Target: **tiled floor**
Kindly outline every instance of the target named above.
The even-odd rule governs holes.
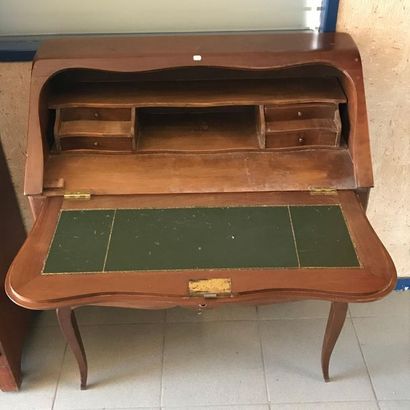
[[[323,383],[320,367],[320,352],[329,304],[322,302],[303,302],[254,307],[230,307],[205,312],[199,316],[196,312],[177,309],[166,311],[143,311],[123,309],[85,308],[79,310],[78,315],[89,363],[89,388],[85,391],[79,391],[79,377],[75,361],[64,343],[52,312],[42,313],[37,319],[27,346],[23,362],[24,380],[20,393],[0,393],[0,410],[112,409],[277,410],[331,410],[410,409],[410,292],[396,293],[381,301],[362,305],[350,305],[350,313],[332,357],[330,383]]]

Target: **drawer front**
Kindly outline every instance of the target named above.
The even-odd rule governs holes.
[[[98,108],[80,107],[78,108],[67,108],[61,109],[61,121],[89,120],[112,121],[130,121],[132,116],[131,109],[127,108]]]
[[[334,132],[323,130],[305,130],[303,131],[293,131],[270,134],[266,134],[266,148],[283,148],[292,147],[315,146],[336,146],[337,142],[337,136]]]
[[[104,151],[123,151],[127,152],[133,150],[133,138],[117,137],[106,137],[102,138],[94,137],[65,137],[60,140],[61,150],[81,150]]]
[[[269,105],[271,106],[265,106],[265,117],[267,121],[280,121],[299,120],[317,118],[323,118],[334,119],[338,106],[335,104],[298,104],[279,106]]]

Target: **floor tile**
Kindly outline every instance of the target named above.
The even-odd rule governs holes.
[[[165,310],[132,309],[126,308],[118,308],[94,306],[86,306],[76,310],[76,314],[78,319],[79,324],[121,324],[144,323],[162,323],[165,319]]]
[[[150,410],[161,410],[161,408],[159,407],[131,407],[133,408],[128,407],[126,408],[116,408],[115,410]],[[100,410],[114,410],[114,408],[104,408]],[[89,410],[96,410],[94,409],[86,409]]]
[[[58,326],[58,323],[55,310],[48,310],[46,311],[41,311],[35,312],[35,316],[33,320],[33,326],[36,327],[41,327]]]
[[[214,309],[208,309],[198,312],[198,310],[178,308],[170,309],[166,311],[166,322],[193,322],[239,320],[253,320],[257,319],[256,306],[238,305],[225,305]]]
[[[267,403],[266,390],[264,378],[257,322],[242,321],[215,322],[168,324],[165,339],[163,382],[163,406],[179,406],[186,407],[204,405]]]
[[[95,306],[85,306],[75,310],[78,323],[81,325],[93,325],[97,324],[106,325],[144,323],[161,323],[165,321],[165,310],[132,309],[124,308],[118,308]],[[38,313],[34,325],[37,327],[58,326],[55,310],[43,311]]]
[[[378,400],[410,400],[410,321],[406,318],[407,314],[403,312],[404,318],[394,317],[354,318],[353,320],[360,343],[369,371]]]
[[[304,301],[279,303],[268,305],[262,305],[258,306],[258,317],[263,320],[278,319],[292,319],[315,318],[327,318],[329,313],[330,303],[325,301]]]
[[[403,401],[379,401],[379,406],[381,410],[409,410],[410,408],[410,401],[405,400]]]
[[[341,402],[311,403],[289,404],[283,404],[271,405],[270,410],[379,410],[376,402],[367,401],[365,402]]]
[[[51,327],[43,329],[37,328],[32,329],[27,341],[24,351],[22,363],[23,381],[20,391],[15,393],[4,393],[0,392],[0,410],[44,410],[51,409],[65,348],[65,343],[57,328]]]
[[[86,326],[80,327],[88,360],[89,372],[88,390],[84,391],[79,390],[79,375],[76,363],[71,352],[67,351],[57,392],[54,410],[88,408],[86,409],[111,408],[131,408],[137,406],[159,406],[160,396],[163,331],[163,324],[133,324],[135,325],[97,326]]]
[[[181,406],[173,407],[162,407],[162,410],[269,410],[269,406],[270,405],[266,404],[265,405],[261,404],[262,405],[238,405],[230,406],[232,405],[210,406],[200,406],[190,407],[192,406],[184,407],[179,407]]]
[[[135,407],[117,408],[112,408],[102,407],[100,408],[95,408],[89,409],[91,408],[83,409],[75,409],[78,410],[161,410],[161,408],[159,407]]]
[[[350,313],[352,317],[370,317],[393,316],[397,316],[409,318],[410,312],[410,291],[405,292],[393,291],[386,297],[378,301],[366,303],[353,303],[349,304]]]
[[[260,322],[267,380],[271,403],[288,403],[336,401],[373,401],[374,397],[371,386],[351,322],[347,319],[332,356],[330,367],[331,382],[325,383],[322,378],[320,363],[320,352],[326,323],[325,319],[296,319],[290,320],[264,321]]]

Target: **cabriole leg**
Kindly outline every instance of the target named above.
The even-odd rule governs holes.
[[[78,327],[74,312],[71,307],[65,307],[63,308],[58,308],[56,311],[59,324],[62,332],[67,342],[77,361],[79,367],[81,380],[81,390],[85,390],[87,382],[87,372],[88,370],[86,356],[80,333]]]
[[[332,352],[342,329],[346,316],[348,305],[347,303],[332,302],[323,342],[321,360],[323,377],[326,382],[330,381],[329,376],[329,363]]]

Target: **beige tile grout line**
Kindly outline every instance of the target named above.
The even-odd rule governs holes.
[[[288,204],[287,209],[288,207],[288,211],[290,222],[292,233],[295,249],[296,254],[298,263],[298,267],[301,268],[300,260],[298,250],[295,233],[294,230],[293,222],[290,209],[290,207]]]
[[[105,272],[105,270],[108,254],[109,251],[112,234],[115,220],[117,211],[115,208],[113,218],[111,223],[111,227],[108,240],[106,252],[105,256],[104,261],[102,272]]]
[[[245,409],[243,410],[249,409],[249,406],[253,407],[258,406],[264,406],[268,410],[271,408],[269,403],[265,402],[249,402],[251,403],[229,404],[230,403],[218,404],[204,405],[199,404],[178,406],[174,405],[165,407],[158,408],[158,410],[186,410],[203,409],[205,408],[210,410],[217,409],[223,409],[221,408],[232,409],[234,405],[237,410]],[[127,408],[125,409],[121,408],[121,410],[132,410],[145,409],[145,407],[141,408],[137,407]],[[300,404],[300,401],[295,403],[278,403],[281,404]],[[320,404],[326,403],[328,402],[317,402]],[[157,408],[154,409],[157,410]]]
[[[64,362],[68,346],[66,342],[65,345],[63,353],[59,371],[57,379],[53,397],[52,402],[51,410],[53,410],[55,405],[55,402],[60,381],[62,373]]]
[[[352,317],[350,317],[350,318],[356,339],[361,355],[363,362],[365,366],[366,370],[369,380],[373,394],[378,409],[380,410],[380,406],[379,403],[374,386],[370,373],[364,354],[362,350],[359,338],[357,334],[356,327],[354,323],[354,321]],[[350,314],[350,309],[349,312]]]
[[[163,406],[163,398],[164,394],[163,389],[164,369],[165,346],[166,338],[167,323],[166,320],[166,311],[165,313],[164,320],[162,324],[163,333],[162,338],[162,348],[161,369],[160,387],[159,396],[159,407],[162,408]]]
[[[263,376],[264,378],[265,388],[266,398],[270,409],[270,403],[271,403],[268,384],[266,371],[265,358],[263,347],[261,331],[260,326],[261,328],[261,322],[259,318],[258,306],[256,306],[256,313],[257,317],[256,321],[257,325],[257,329],[259,340],[261,356],[262,364]]]

